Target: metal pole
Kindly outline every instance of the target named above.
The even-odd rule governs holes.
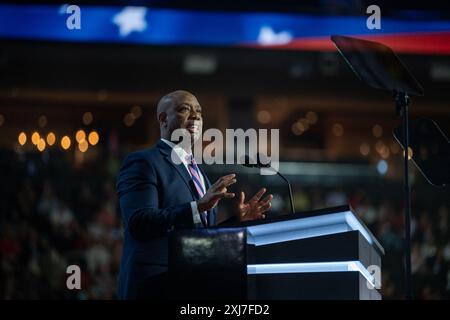
[[[404,255],[405,263],[404,261],[405,269],[405,295],[407,300],[411,300],[413,298],[412,291],[412,283],[411,260],[411,202],[409,180],[409,117],[409,107],[410,101],[408,95],[401,92],[399,98],[403,108],[403,126],[404,130],[403,134],[404,138],[405,153],[404,158],[404,174],[405,214],[404,220],[405,226],[405,236]]]

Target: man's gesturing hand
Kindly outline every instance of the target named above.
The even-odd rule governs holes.
[[[239,217],[241,221],[245,221],[259,219],[266,217],[265,212],[269,210],[271,206],[271,200],[273,199],[273,195],[271,193],[262,200],[260,200],[262,196],[266,191],[266,189],[262,188],[247,202],[245,202],[245,193],[241,190],[240,199],[238,205],[238,209]]]
[[[236,195],[233,193],[228,193],[227,190],[228,187],[233,184],[236,183],[235,174],[230,174],[220,178],[207,190],[205,194],[197,203],[197,207],[199,212],[203,212],[211,209],[215,207],[219,201],[224,198],[232,198]]]

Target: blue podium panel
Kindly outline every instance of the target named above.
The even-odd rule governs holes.
[[[369,289],[366,278],[360,271],[341,271],[325,272],[300,272],[260,274],[248,274],[248,289],[249,299],[268,300],[275,300],[279,299],[286,300],[380,300],[381,296],[376,289]]]
[[[248,243],[256,246],[272,244],[294,240],[317,237],[325,235],[336,234],[351,231],[359,231],[369,244],[373,246],[382,254],[384,254],[384,250],[377,240],[370,231],[358,217],[350,206],[342,206],[331,208],[302,213],[297,213],[293,215],[285,215],[271,219],[247,222],[241,226],[246,226]]]
[[[248,245],[247,252],[249,264],[269,264],[292,263],[321,262],[352,261],[359,261],[366,269],[370,266],[377,266],[381,269],[381,253],[373,246],[371,246],[359,231],[350,231],[339,233],[311,238],[307,238],[257,246],[253,245]]]
[[[262,299],[382,299],[377,289],[381,287],[381,256],[384,255],[384,250],[377,240],[348,205],[305,213],[297,213],[263,221],[253,221],[246,224],[247,236],[248,274],[249,297]]]

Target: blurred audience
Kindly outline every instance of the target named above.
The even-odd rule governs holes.
[[[120,161],[120,157],[108,151],[103,161],[95,161],[84,166],[73,166],[64,154],[50,154],[52,161],[45,161],[40,154],[19,155],[8,151],[0,151],[0,167],[6,169],[4,178],[0,183],[1,200],[0,233],[0,299],[114,299],[121,252],[122,236],[119,211],[114,184]],[[360,188],[352,190],[315,186],[294,189],[295,206],[298,211],[305,211],[350,203],[364,222],[380,241],[386,250],[386,255],[383,259],[382,294],[384,299],[402,299],[403,286],[402,267],[403,225],[403,209],[395,206],[401,199],[375,199],[369,195],[378,193]],[[436,208],[428,208],[419,204],[421,199],[416,197],[413,205],[423,210],[413,210],[412,233],[412,267],[415,297],[421,299],[450,299],[450,224],[448,203],[436,199],[436,203],[444,203]],[[73,264],[80,266],[82,272],[82,290],[67,290],[66,285],[66,267]],[[289,201],[283,189],[275,189],[272,214],[281,214],[289,209]],[[231,209],[224,205],[225,212]]]

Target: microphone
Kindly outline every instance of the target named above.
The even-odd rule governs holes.
[[[270,161],[261,162],[261,156],[258,152],[256,155],[256,161],[249,156],[250,155],[246,155],[243,157],[243,161],[241,161],[241,164],[246,167],[253,168],[270,168],[274,170],[278,176],[279,175],[287,184],[289,193],[291,212],[292,214],[296,214],[295,213],[293,198],[291,185],[287,178],[278,171],[275,171],[276,170],[271,167]]]

